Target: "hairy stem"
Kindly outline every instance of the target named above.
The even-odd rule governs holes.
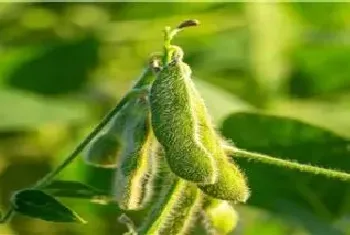
[[[234,158],[243,158],[270,165],[274,165],[280,167],[293,170],[296,170],[304,173],[308,173],[316,175],[321,175],[326,177],[331,178],[337,179],[345,181],[350,181],[350,174],[336,170],[323,168],[321,167],[313,166],[305,164],[302,164],[288,160],[273,157],[263,154],[251,152],[235,148],[225,146],[226,152]]]
[[[170,61],[171,55],[170,50],[172,37],[171,36],[171,28],[169,27],[165,27],[164,32],[164,52],[163,65],[167,65]]]
[[[190,20],[186,20],[180,23],[176,28],[172,29],[169,26],[165,27],[164,32],[164,53],[163,64],[166,65],[169,63],[172,55],[171,44],[172,39],[176,36],[176,34],[183,30],[184,29],[190,27],[197,26],[200,24],[198,20],[194,19],[188,19]]]

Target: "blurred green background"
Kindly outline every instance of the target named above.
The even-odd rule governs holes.
[[[12,192],[31,185],[61,161],[131,86],[131,82],[139,76],[150,54],[162,48],[162,30],[165,25],[175,26],[184,19],[197,18],[202,26],[185,30],[174,40],[174,44],[181,46],[185,52],[185,61],[191,65],[195,81],[219,128],[228,115],[239,111],[256,110],[279,116],[289,117],[326,128],[345,139],[350,138],[350,4],[342,3],[165,3],[0,3],[0,206],[4,211],[9,205],[9,198]],[[266,206],[266,202],[277,202],[277,193],[269,197],[269,187],[278,184],[294,185],[294,181],[285,183],[283,178],[275,176],[257,183],[265,194],[258,191],[250,204],[236,206],[240,214],[240,221],[234,234],[245,235],[259,235],[350,234],[350,186],[318,177],[314,183],[298,187],[299,193],[306,197],[278,201],[279,208]],[[17,215],[10,224],[0,225],[0,234],[41,235],[61,234],[70,235],[88,234],[117,235],[125,231],[125,226],[116,222],[120,212],[116,206],[106,206],[78,200],[62,199],[64,203],[70,206],[90,223],[83,225],[50,223]],[[76,179],[102,189],[108,189],[113,179],[113,171],[98,169],[84,165],[83,160],[79,159],[61,174],[61,179]],[[349,142],[345,141],[344,150],[334,167],[330,158],[325,166],[350,170]],[[294,142],[290,141],[285,152],[297,155]],[[315,146],[320,154],[330,149],[324,144]],[[247,124],[242,132],[256,132],[254,125]],[[137,224],[145,213],[132,213]],[[198,223],[192,234],[204,234]],[[318,182],[322,190],[316,193],[313,188]],[[307,155],[301,151],[298,156],[305,156],[304,162],[310,162]],[[256,143],[266,140],[263,134],[260,139],[250,139]],[[337,187],[326,188],[326,183]],[[290,191],[279,191],[283,195]],[[298,178],[302,183],[305,178]]]

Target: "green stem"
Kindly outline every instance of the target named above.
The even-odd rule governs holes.
[[[170,50],[171,46],[171,42],[172,38],[171,32],[172,32],[170,27],[165,27],[164,32],[164,55],[163,64],[164,66],[168,64],[170,62],[171,56]]]
[[[86,137],[75,149],[59,166],[45,176],[39,181],[36,184],[33,188],[39,189],[42,188],[51,182],[56,175],[57,175],[74,160],[93,139],[105,126],[126,103],[131,99],[135,97],[148,91],[148,88],[144,89],[134,89],[130,91],[127,95],[123,97],[120,101],[103,119],[94,129],[91,133],[89,133]]]
[[[5,223],[9,220],[11,219],[14,214],[14,212],[15,212],[13,208],[10,208],[7,212],[0,220],[0,224]]]
[[[189,19],[191,20],[186,20],[180,23],[176,28],[172,29],[169,26],[165,27],[164,32],[164,52],[163,65],[165,66],[170,62],[172,55],[173,50],[172,50],[171,46],[171,42],[175,35],[181,31],[185,28],[190,27],[197,26],[199,25],[199,21],[195,19]]]
[[[243,158],[251,160],[270,165],[274,165],[280,167],[288,169],[296,170],[301,172],[308,173],[316,175],[321,175],[327,177],[341,180],[346,181],[350,181],[350,174],[336,170],[313,166],[290,161],[288,160],[276,158],[266,155],[247,151],[230,147],[226,147],[226,151],[234,158]]]

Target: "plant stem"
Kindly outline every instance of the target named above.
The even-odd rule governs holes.
[[[11,219],[11,218],[14,214],[14,209],[11,207],[6,213],[0,220],[0,224],[5,223],[9,220]]]
[[[176,36],[176,34],[183,30],[185,28],[190,27],[197,26],[201,23],[198,20],[194,19],[189,19],[191,20],[186,20],[180,23],[176,28],[172,29],[169,26],[165,27],[164,32],[164,50],[163,65],[166,66],[170,61],[172,55],[171,44],[172,39]]]
[[[144,89],[134,89],[132,90],[120,100],[120,101],[103,119],[86,137],[75,149],[59,166],[45,176],[39,181],[36,184],[33,188],[38,189],[39,189],[45,186],[51,182],[56,175],[57,175],[77,157],[83,150],[93,139],[105,126],[126,103],[132,98],[143,93],[147,90],[148,92],[148,88]]]
[[[163,64],[164,66],[168,64],[170,61],[171,56],[170,53],[171,42],[172,38],[171,33],[171,28],[169,27],[165,27],[164,32],[164,53]]]
[[[345,181],[350,181],[350,174],[336,170],[313,166],[305,164],[302,164],[288,160],[277,158],[272,157],[267,155],[247,151],[230,147],[226,147],[226,151],[234,158],[244,158],[265,164],[272,165],[288,169],[295,170],[305,173],[308,173],[316,175],[321,175],[326,177],[331,178],[337,179]]]

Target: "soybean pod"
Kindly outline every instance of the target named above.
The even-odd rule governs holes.
[[[149,214],[144,222],[137,231],[137,234],[142,235],[181,235],[185,234],[190,230],[191,226],[194,222],[195,215],[199,213],[202,203],[202,195],[195,185],[193,183],[187,182],[178,177],[175,176],[165,184],[163,189],[160,194],[160,198],[157,204],[152,207]]]
[[[198,186],[202,191],[208,195],[219,199],[236,201],[241,202],[245,202],[249,196],[249,189],[246,181],[246,177],[234,163],[229,161],[222,145],[222,139],[216,132],[207,112],[205,105],[197,91],[193,88],[192,92],[196,105],[194,106],[200,128],[200,133],[202,142],[213,155],[215,159],[217,166],[220,171],[218,171],[217,181],[213,184],[199,184]]]
[[[220,171],[218,171],[217,181],[213,184],[199,184],[198,186],[204,193],[208,195],[219,199],[228,200],[239,202],[244,202],[248,199],[250,194],[245,175],[241,172],[237,165],[232,162],[230,162],[224,149],[222,146],[222,139],[216,132],[207,114],[206,108],[199,95],[196,90],[193,90],[193,97],[196,97],[196,103],[195,108],[199,122],[201,137],[203,143],[213,155],[215,159],[217,166]]]
[[[122,139],[125,141],[124,146],[120,155],[114,188],[114,193],[120,208],[124,210],[138,210],[143,208],[147,203],[151,197],[153,188],[153,168],[155,168],[153,159],[155,138],[152,133],[150,127],[149,106],[147,98],[141,98],[128,104],[126,115],[128,118],[125,124],[122,134]]]
[[[195,107],[191,91],[192,83],[189,71],[180,58],[174,60],[162,69],[159,73],[151,88],[150,97],[152,127],[155,135],[164,149],[166,159],[173,173],[182,178],[196,183],[211,184],[215,183],[217,178],[217,170],[215,161],[212,155],[201,142],[197,117],[194,111]]]
[[[193,82],[188,82],[189,93],[191,94],[193,113],[197,122],[197,135],[203,145],[211,155],[215,164],[220,171],[217,172],[217,181],[212,184],[200,184],[198,185],[201,190],[208,195],[220,199],[244,202],[249,198],[249,189],[244,175],[236,165],[232,163],[230,163],[222,145],[222,138],[218,136],[210,116],[208,113],[205,103],[200,94],[195,87]],[[191,78],[191,69],[186,63],[182,62],[180,65],[183,71]],[[174,57],[182,58],[183,53],[180,47],[174,47]]]

